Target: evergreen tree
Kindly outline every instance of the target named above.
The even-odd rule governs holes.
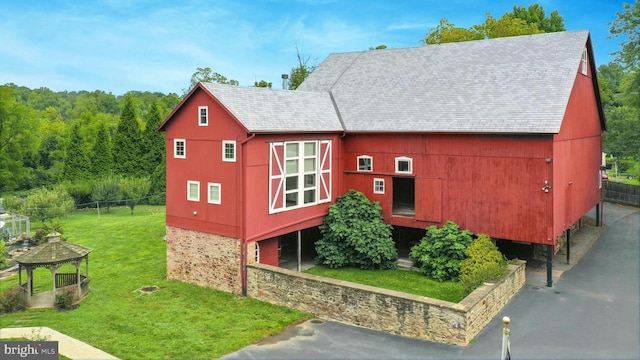
[[[150,105],[146,118],[146,124],[145,129],[142,134],[143,142],[143,161],[142,166],[144,167],[146,176],[152,174],[160,163],[164,161],[165,143],[164,133],[156,131],[162,121],[162,116],[161,116],[157,101],[155,101]]]
[[[113,166],[115,174],[126,176],[139,176],[144,174],[143,170],[140,165],[142,151],[140,127],[137,120],[137,116],[131,96],[126,96],[124,102],[117,128],[113,138]]]
[[[87,179],[90,177],[91,165],[85,147],[85,142],[82,136],[78,125],[74,124],[71,128],[71,134],[65,150],[65,154],[63,172],[63,179],[71,181]]]
[[[93,175],[96,177],[102,177],[107,175],[111,172],[113,163],[112,160],[112,153],[110,137],[103,122],[101,125],[98,130],[96,141],[93,149],[92,160],[92,164]]]

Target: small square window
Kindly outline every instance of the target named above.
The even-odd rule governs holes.
[[[186,140],[182,139],[174,139],[174,157],[177,158],[182,158],[182,159],[186,158]]]
[[[198,202],[199,200],[199,189],[200,183],[197,181],[187,181],[187,199],[190,201],[194,201]]]
[[[198,125],[201,126],[207,126],[208,124],[208,107],[206,106],[199,106],[198,109]]]
[[[358,156],[357,161],[358,159],[358,171],[372,171],[372,157],[370,156],[365,155],[361,156]]]
[[[378,178],[374,178],[374,187],[373,192],[376,194],[384,194],[384,179]]]
[[[223,141],[222,144],[222,151],[223,155],[222,160],[226,162],[235,162],[236,160],[236,142],[234,141]]]
[[[221,204],[221,184],[217,183],[208,183],[208,202],[212,204]]]
[[[412,166],[412,159],[407,157],[399,157],[395,159],[396,163],[396,173],[404,173],[409,174],[413,173]]]

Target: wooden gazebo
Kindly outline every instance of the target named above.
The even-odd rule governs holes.
[[[65,241],[60,241],[60,233],[54,232],[47,236],[48,242],[27,251],[14,258],[19,265],[19,282],[21,289],[23,305],[27,308],[34,307],[55,307],[55,295],[64,288],[73,286],[75,290],[74,302],[84,298],[89,292],[89,286],[88,255],[92,249]],[[51,271],[53,278],[53,291],[48,291],[38,294],[33,293],[33,270],[41,267],[47,268]],[[58,269],[64,264],[74,264],[76,269],[75,273],[57,273]],[[22,283],[22,269],[27,271],[27,281]],[[81,262],[85,260],[85,272],[81,275]]]

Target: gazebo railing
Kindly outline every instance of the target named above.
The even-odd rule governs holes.
[[[75,273],[61,273],[56,275],[55,279],[57,292],[60,292],[63,288],[73,286],[77,286],[77,278]],[[80,291],[79,298],[83,298],[85,296],[89,293],[89,288],[90,278],[80,274]]]

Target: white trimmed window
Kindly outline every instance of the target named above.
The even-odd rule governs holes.
[[[372,162],[373,160],[371,156],[366,155],[362,155],[357,157],[357,166],[358,171],[372,171]]]
[[[208,183],[208,203],[213,204],[221,204],[221,184],[217,183]]]
[[[331,140],[312,140],[310,141],[292,141],[271,143],[270,156],[270,203],[269,212],[273,213],[328,202],[331,198]]]
[[[185,159],[186,157],[186,140],[184,139],[174,139],[174,158],[178,158]]]
[[[223,141],[222,144],[222,161],[229,162],[235,162],[236,160],[236,141]]]
[[[189,201],[193,201],[198,202],[200,199],[200,183],[197,181],[187,181],[187,200]]]
[[[198,125],[201,126],[208,126],[208,107],[206,106],[199,106],[198,109]]]
[[[588,50],[584,49],[582,55],[582,64],[581,68],[583,76],[588,74],[588,70],[587,65],[588,67],[587,55],[587,51]]]
[[[412,158],[406,157],[399,157],[395,158],[395,169],[396,173],[408,174],[412,174],[413,173],[412,166]]]
[[[374,186],[373,191],[376,194],[384,194],[385,190],[384,189],[384,179],[380,178],[374,178],[373,185]]]

